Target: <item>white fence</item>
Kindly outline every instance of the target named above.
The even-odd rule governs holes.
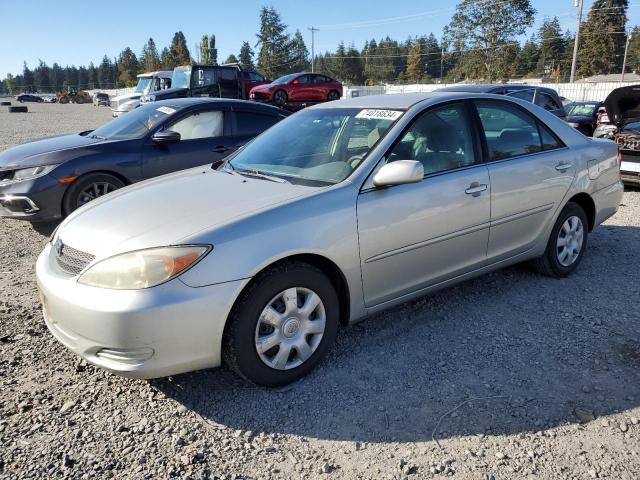
[[[111,89],[101,89],[85,90],[91,95],[98,92],[105,93],[109,95],[109,97],[114,97],[122,95],[127,94],[133,93],[135,91],[135,87],[129,87],[131,88]]]
[[[532,83],[527,85],[547,87],[555,89],[559,95],[573,101],[603,101],[610,92],[616,88],[639,84],[636,82],[602,82],[598,83]],[[460,86],[460,84],[413,84],[411,85],[358,86],[349,86],[344,88],[344,97],[347,98],[361,96],[381,94],[389,94],[411,92],[431,92],[435,90],[449,86]]]

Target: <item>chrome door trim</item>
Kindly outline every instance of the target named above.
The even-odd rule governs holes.
[[[499,218],[490,222],[492,226],[496,226],[526,217],[534,214],[543,212],[548,211],[552,209],[555,203],[551,203],[519,212],[518,213]]]

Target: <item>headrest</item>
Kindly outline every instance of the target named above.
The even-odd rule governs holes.
[[[376,127],[369,133],[367,139],[367,143],[370,150],[376,143],[379,139],[381,135],[379,128]]]

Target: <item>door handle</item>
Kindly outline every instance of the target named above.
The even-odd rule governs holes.
[[[465,191],[465,193],[471,195],[476,196],[480,195],[480,193],[486,190],[487,190],[488,186],[485,184],[479,184],[475,182],[469,186]]]
[[[231,148],[229,147],[221,146],[217,146],[211,150],[214,153],[223,153]]]
[[[572,164],[564,163],[565,164],[560,164],[555,167],[556,170],[562,172],[566,171],[567,170],[572,167]]]

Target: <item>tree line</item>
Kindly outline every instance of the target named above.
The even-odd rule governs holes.
[[[440,39],[431,33],[398,41],[387,36],[366,41],[362,49],[341,42],[334,51],[327,51],[316,55],[314,69],[349,84],[386,83],[452,82],[467,80],[495,82],[518,77],[546,77],[558,81],[567,81],[570,73],[574,40],[573,32],[562,32],[558,17],[546,18],[523,44],[517,40],[533,26],[536,13],[529,0],[461,0]],[[177,66],[193,63],[218,64],[218,56],[215,35],[203,35],[191,54],[184,33],[177,31],[170,44],[159,51],[154,40],[150,37],[138,55],[128,46],[115,59],[105,55],[100,63],[77,67],[54,64],[50,67],[42,60],[31,70],[25,61],[22,74],[14,76],[8,75],[0,84],[0,91],[9,93],[31,90],[54,93],[69,85],[84,89],[129,87],[135,85],[139,73],[158,70],[171,70]],[[620,73],[628,34],[626,30],[628,0],[595,0],[581,27],[580,44],[578,55],[578,77],[609,73]],[[311,59],[303,37],[298,29],[292,35],[274,7],[263,7],[260,11],[260,28],[254,44],[244,40],[236,54],[229,55],[223,63],[237,63],[256,68],[267,77],[273,79],[286,74],[310,69]],[[636,25],[631,33],[627,63],[628,71],[640,69],[640,30]]]

